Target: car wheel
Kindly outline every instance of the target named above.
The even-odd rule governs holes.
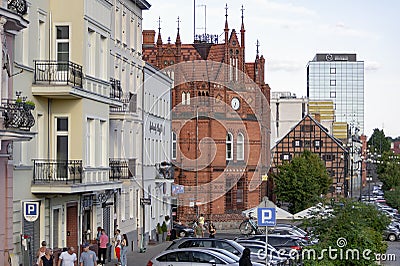
[[[180,231],[179,236],[182,237],[186,237],[187,235],[188,234],[184,231]]]
[[[396,236],[394,234],[390,234],[388,237],[388,240],[392,242],[395,241],[396,241]]]

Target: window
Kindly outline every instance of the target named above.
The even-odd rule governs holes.
[[[336,98],[336,92],[334,91],[332,92],[330,92],[330,98]]]
[[[311,145],[311,141],[309,140],[305,140],[304,142],[304,146],[305,148],[309,148]]]
[[[89,75],[95,76],[96,58],[96,34],[92,29],[88,29],[88,68],[87,70]]]
[[[121,194],[121,220],[124,221],[125,221],[126,207],[125,209],[126,197],[125,191],[122,191]]]
[[[58,62],[68,62],[69,60],[69,26],[56,26],[56,57]]]
[[[291,156],[292,158],[291,154],[281,154],[280,157],[281,161],[282,160],[288,161],[291,160]]]
[[[38,34],[39,44],[39,59],[45,59],[46,47],[46,26],[45,21],[39,20],[39,30]]]
[[[177,136],[175,132],[172,132],[172,159],[176,159],[177,149]]]
[[[335,155],[331,154],[327,154],[323,155],[323,160],[326,161],[334,161],[335,159]]]
[[[182,101],[181,101],[184,106],[186,103],[186,93],[184,92],[182,92],[181,96],[182,94]]]
[[[330,80],[330,86],[336,86],[336,80]]]
[[[242,133],[239,133],[237,139],[237,160],[244,160],[244,137]]]
[[[312,125],[302,125],[301,127],[301,131],[304,132],[310,132],[314,131],[314,126]]]
[[[295,140],[292,142],[292,146],[295,147],[302,147],[302,141],[300,140]]]
[[[330,74],[336,74],[336,68],[330,68]]]
[[[129,112],[133,112],[136,113],[137,111],[137,94],[132,93],[128,93],[130,94],[129,107]]]
[[[189,105],[190,105],[190,92],[187,92],[186,95],[186,104]]]
[[[86,162],[88,166],[94,166],[94,161],[95,153],[94,148],[95,150],[95,141],[94,124],[94,120],[90,118],[88,118],[87,121],[87,133],[86,135],[87,139],[86,143],[87,147],[86,153],[87,159],[86,157],[87,162]]]
[[[314,143],[314,147],[322,147],[322,142],[323,144],[322,140],[315,140]]]
[[[226,138],[226,160],[232,160],[233,158],[233,152],[232,148],[233,144],[233,135],[229,132],[228,131]]]

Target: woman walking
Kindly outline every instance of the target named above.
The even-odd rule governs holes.
[[[126,255],[128,250],[128,239],[126,234],[124,234],[122,235],[121,248],[121,265],[123,266],[127,266],[127,259]]]
[[[45,256],[44,254],[40,259],[39,264],[39,266],[53,266],[53,259],[52,250],[47,248],[45,252]]]

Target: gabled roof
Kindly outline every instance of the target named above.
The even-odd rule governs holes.
[[[341,149],[346,150],[346,148],[344,147],[342,142],[329,133],[327,129],[310,115],[308,114],[307,114],[295,125],[291,128],[289,132],[279,140],[276,143],[271,149],[271,150],[276,148],[290,133],[304,121],[308,118],[309,119],[317,126],[321,129],[321,131],[325,133],[330,139],[338,145]]]

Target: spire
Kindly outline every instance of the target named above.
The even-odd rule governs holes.
[[[244,49],[245,45],[245,35],[244,20],[244,9],[242,4],[241,11],[242,13],[241,18],[242,22],[241,24],[241,28],[240,33],[241,31],[241,45]]]
[[[158,32],[157,45],[162,45],[161,32],[161,20],[159,15],[158,23],[159,27],[158,28]]]
[[[259,49],[260,43],[259,45],[259,41],[257,38],[256,49],[256,58],[260,57],[259,56]]]
[[[225,33],[225,43],[228,43],[228,34],[229,30],[228,26],[228,22],[227,17],[228,19],[228,7],[226,2],[226,6],[225,8],[226,12],[225,16],[226,18],[224,31]]]
[[[178,44],[181,44],[180,35],[180,19],[178,15],[177,20],[177,33],[176,42],[174,43]]]

